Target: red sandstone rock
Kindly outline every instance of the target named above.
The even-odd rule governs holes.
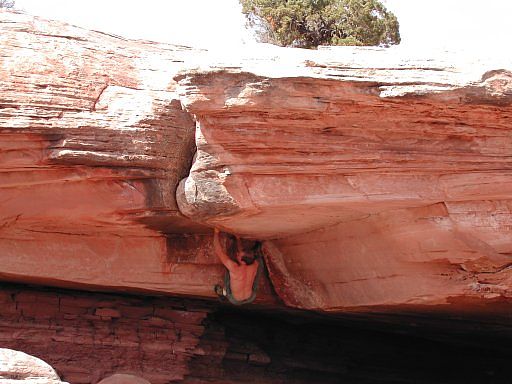
[[[172,223],[177,230],[182,226],[193,232],[198,228],[181,217],[174,201],[174,189],[178,179],[186,172],[192,154],[193,124],[189,116],[182,111],[174,90],[172,76],[182,65],[182,60],[188,53],[186,48],[130,41],[20,14],[2,12],[0,42],[3,54],[0,60],[0,185],[1,195],[0,222],[1,276],[5,279],[61,285],[80,284],[115,288],[127,286],[147,290],[174,290],[167,285],[179,284],[183,293],[189,291],[179,272],[168,254],[165,235],[145,227],[144,223],[156,222],[161,229]],[[189,292],[206,294],[195,281]],[[204,252],[189,260],[193,263],[206,257]],[[174,284],[171,270],[176,270]],[[208,270],[213,275],[218,267]]]
[[[162,384],[183,379],[189,372],[188,365],[204,331],[203,323],[209,310],[205,304],[201,310],[189,309],[188,302],[182,299],[165,299],[108,295],[104,294],[61,291],[40,292],[21,287],[6,287],[4,283],[0,289],[6,296],[1,304],[0,319],[0,345],[42,357],[58,370],[64,380],[73,383],[95,383],[115,373],[132,373],[148,380],[153,384]],[[17,360],[2,357],[0,352],[0,368],[6,360],[11,367]]]
[[[444,61],[403,59],[397,50],[344,48],[328,53],[320,51],[316,60],[307,62],[311,72],[304,70],[300,76],[282,74],[265,67],[235,70],[214,70],[207,72],[189,72],[178,76],[183,103],[196,120],[196,143],[198,150],[189,177],[182,181],[178,190],[178,201],[181,211],[192,219],[250,237],[268,240],[265,245],[266,262],[275,291],[288,306],[335,311],[416,305],[443,305],[466,298],[488,299],[511,296],[512,215],[511,108],[512,74],[506,70],[489,71],[489,63],[454,61],[450,67]]]
[[[472,303],[481,313],[469,320],[461,310],[456,316],[428,316],[420,311],[398,314],[345,315],[333,321],[299,312],[273,314],[256,311],[220,311],[215,303],[179,298],[161,298],[74,291],[6,284],[0,284],[0,345],[42,358],[56,369],[62,379],[73,384],[95,384],[117,372],[130,373],[156,384],[179,383],[195,384],[218,383],[270,383],[319,384],[347,382],[358,383],[403,383],[444,382],[454,374],[458,382],[467,383],[479,382],[508,383],[510,376],[506,368],[510,360],[510,303],[503,304],[501,315],[487,303]],[[57,313],[50,319],[37,313],[30,318],[23,315],[20,305],[27,297],[44,302]],[[95,309],[107,306],[123,313],[120,318],[104,319],[94,315]],[[169,315],[158,324],[148,324],[148,312]],[[71,307],[85,310],[87,314],[68,318],[67,313]],[[138,314],[124,315],[126,308],[138,309]],[[195,317],[185,318],[184,312],[193,313]],[[175,320],[170,320],[173,310],[176,314]],[[59,303],[67,303],[65,311]]]
[[[213,287],[223,279],[224,270],[211,251],[209,229],[189,220],[179,213],[175,199],[176,185],[188,172],[194,149],[194,123],[191,116],[182,109],[173,78],[188,56],[202,53],[185,47],[129,40],[16,13],[0,11],[0,207],[0,279],[5,280],[61,286],[141,292],[161,292],[215,298]],[[268,283],[263,282],[262,301],[273,302]]]
[[[277,306],[274,291],[287,306],[332,311],[408,305],[441,305],[470,298],[479,301],[511,296],[512,235],[510,132],[512,78],[506,64],[448,55],[438,59],[406,57],[401,50],[346,48],[313,51],[274,49],[241,58],[240,63],[216,63],[207,53],[182,47],[123,39],[10,12],[2,12],[0,74],[0,279],[90,289],[161,293],[213,298],[213,286],[222,281],[224,270],[211,251],[210,225],[245,236],[265,240],[265,259],[273,287],[263,279],[258,302]],[[165,317],[147,317],[148,325],[170,321]],[[82,309],[70,308],[67,317],[81,315]],[[31,306],[23,305],[28,317],[33,315]],[[206,68],[192,70],[199,62]]]

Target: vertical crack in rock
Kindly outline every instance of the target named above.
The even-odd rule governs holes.
[[[196,221],[206,221],[211,218],[216,218],[233,215],[240,211],[239,205],[224,185],[230,174],[229,170],[225,169],[220,171],[218,170],[217,160],[202,150],[197,150],[189,176],[180,182],[176,192],[176,199],[179,207],[182,214]],[[197,130],[200,131],[199,124]]]
[[[450,298],[510,298],[512,275],[510,270],[512,205],[511,75],[508,62],[496,64],[493,57],[468,59],[453,53],[439,58],[411,57],[408,51],[346,47],[312,51],[275,49],[216,67],[201,51],[171,45],[127,40],[21,14],[2,12],[0,27],[0,258],[1,278],[25,282],[213,297],[212,286],[222,279],[222,269],[210,249],[209,225],[247,237],[271,241],[277,252],[267,256],[276,289],[290,306],[338,311],[361,307],[450,304]],[[206,70],[187,70],[198,61],[206,65]],[[262,301],[276,305],[275,297],[264,294]],[[34,269],[35,258],[42,264]]]
[[[232,163],[234,159],[229,154],[229,149],[234,143],[218,141],[216,137],[216,131],[221,127],[216,127],[213,122],[209,120],[208,114],[217,111],[237,107],[242,108],[238,112],[239,116],[243,116],[243,104],[248,103],[253,103],[253,98],[257,96],[263,97],[270,84],[268,80],[250,73],[238,73],[222,70],[202,73],[193,71],[177,75],[175,79],[178,83],[178,92],[184,108],[192,114],[196,122],[196,135],[195,139],[197,150],[189,176],[180,182],[177,192],[177,200],[181,213],[195,221],[222,225],[224,218],[241,215],[248,218],[260,211],[253,203],[245,183],[238,172],[233,169]]]
[[[302,77],[270,78],[234,70],[190,71],[176,77],[181,100],[187,110],[195,116],[197,155],[188,178],[180,182],[177,199],[181,212],[194,220],[257,238],[270,239],[266,259],[271,279],[280,298],[289,306],[336,311],[351,307],[399,304],[448,303],[448,297],[490,297],[498,292],[509,295],[498,283],[485,288],[475,285],[481,274],[493,271],[497,281],[508,284],[507,267],[512,244],[506,238],[507,226],[492,224],[493,209],[482,206],[478,200],[507,201],[511,188],[509,116],[510,73],[504,70],[488,71],[480,79],[455,73],[453,69],[438,69],[423,80],[428,67],[401,68],[392,66],[373,70],[339,67],[331,67],[346,74],[337,80]],[[474,205],[475,213],[458,213],[456,207],[465,202]],[[504,208],[501,217],[510,217],[510,208]]]

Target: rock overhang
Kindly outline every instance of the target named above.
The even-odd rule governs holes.
[[[208,227],[215,226],[249,237],[266,240],[269,278],[262,302],[275,306],[270,281],[283,303],[299,308],[340,311],[352,308],[410,305],[440,305],[464,297],[487,299],[509,296],[510,206],[510,62],[489,57],[481,59],[447,52],[434,59],[424,52],[415,56],[399,49],[345,47],[312,51],[268,47],[243,53],[244,57],[226,60],[207,52],[153,43],[129,41],[19,14],[1,13],[13,23],[3,25],[2,43],[9,53],[3,60],[4,76],[0,125],[5,158],[2,163],[3,192],[2,233],[5,267],[0,273],[7,279],[64,285],[212,297],[212,286],[222,278],[222,269],[211,252]],[[35,46],[44,56],[46,72],[39,74],[34,57],[17,55],[17,49],[32,53]],[[46,260],[36,274],[27,270],[35,256]],[[67,52],[78,60],[61,60],[60,52]],[[87,267],[77,271],[76,266],[86,262]],[[181,179],[177,200],[174,192]]]

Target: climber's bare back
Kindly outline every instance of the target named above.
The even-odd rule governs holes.
[[[228,271],[229,273],[229,283],[232,297],[238,302],[242,302],[251,298],[254,294],[254,287],[261,261],[255,258],[255,255],[249,255],[244,251],[240,245],[240,241],[237,237],[237,250],[234,259],[228,256],[225,245],[223,246],[220,241],[220,231],[215,228],[214,239],[214,248],[217,255]],[[255,260],[249,264],[245,261],[248,259]]]
[[[230,274],[230,281],[232,294],[234,298],[238,301],[242,301],[246,300],[250,298],[253,292],[254,281],[257,274],[260,260],[256,260],[253,264],[249,265],[245,264],[237,265],[228,269]]]

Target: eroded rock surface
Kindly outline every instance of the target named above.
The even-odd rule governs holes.
[[[179,180],[187,175],[195,149],[193,119],[182,109],[173,78],[188,56],[200,56],[202,52],[184,47],[128,40],[22,14],[2,11],[0,17],[0,277],[5,280],[65,286],[145,292],[161,292],[209,297],[215,297],[213,286],[222,281],[224,272],[211,251],[209,229],[180,215],[175,200],[175,190]]]
[[[178,46],[129,40],[10,12],[1,12],[0,39],[0,279],[90,289],[159,293],[214,298],[213,286],[222,281],[224,270],[212,253],[210,227],[215,226],[245,237],[263,240],[268,274],[260,285],[259,304],[329,311],[362,310],[418,305],[441,306],[467,299],[483,302],[510,297],[512,164],[511,160],[512,78],[510,61],[445,54],[432,58],[394,49],[348,47],[308,51],[267,47],[222,60],[206,52]]]
[[[164,229],[168,222],[176,222],[175,228],[189,225],[178,214],[174,198],[174,186],[187,169],[192,155],[193,123],[182,109],[174,91],[172,75],[182,64],[180,57],[187,54],[187,48],[165,47],[142,42],[130,42],[123,39],[21,14],[2,12],[0,42],[2,53],[0,60],[0,222],[1,276],[11,279],[56,284],[78,283],[112,287],[129,285],[143,289],[157,289],[168,281],[172,261],[167,259],[166,238],[156,231],[147,229],[143,222],[152,222]],[[157,273],[166,267],[168,273]]]
[[[300,74],[288,76],[263,66],[247,72],[248,64],[236,69],[189,72],[178,76],[183,103],[195,117],[197,154],[188,178],[182,181],[178,190],[178,201],[181,211],[193,219],[250,237],[266,239],[266,261],[275,290],[288,306],[336,311],[350,308],[407,305],[444,305],[463,297],[492,298],[510,296],[512,241],[511,223],[512,163],[510,159],[512,110],[511,106],[512,74],[506,70],[490,70],[486,61],[465,62],[455,58],[451,66],[442,60],[410,60],[391,50],[347,48],[318,53],[316,61],[306,60]]]
[[[296,384],[376,383],[469,383],[478,382],[509,383],[510,342],[511,338],[509,312],[504,316],[492,310],[490,305],[480,306],[478,319],[461,318],[461,313],[451,318],[415,311],[410,314],[346,315],[335,320],[298,312],[285,315],[274,310],[267,313],[259,311],[241,311],[233,307],[214,305],[210,302],[186,299],[146,297],[49,289],[2,284],[0,288],[0,345],[23,351],[43,359],[56,369],[63,380],[75,384],[96,384],[116,373],[130,374],[147,380],[154,384],[180,383],[195,384],[219,383],[234,384],[245,383]]]
[[[40,359],[22,352],[4,348],[0,348],[0,382],[3,384],[25,383],[30,384],[67,384],[62,382],[53,368],[49,365]]]

